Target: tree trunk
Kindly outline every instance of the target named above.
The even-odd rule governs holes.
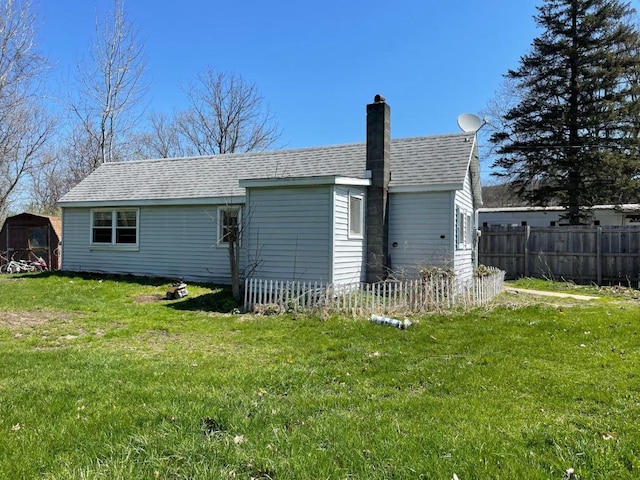
[[[239,237],[239,233],[237,228],[231,228],[229,234],[229,255],[231,279],[232,291],[233,299],[237,302],[241,301],[242,292],[241,292],[239,268],[240,268],[239,247],[238,243]]]

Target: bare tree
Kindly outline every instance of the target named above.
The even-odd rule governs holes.
[[[32,212],[49,215],[53,215],[59,213],[57,202],[60,197],[66,192],[65,183],[61,181],[61,177],[66,173],[64,169],[64,164],[55,152],[51,152],[44,155],[46,160],[40,169],[31,176],[32,181],[31,190],[31,200],[28,206],[28,210]]]
[[[498,146],[490,142],[489,138],[494,134],[505,129],[507,124],[504,119],[507,112],[522,100],[522,92],[517,89],[514,81],[509,78],[504,78],[491,99],[480,113],[487,122],[478,133],[481,153],[480,157],[484,167],[489,168],[496,161]],[[527,201],[520,200],[507,179],[493,175],[483,181],[482,198],[484,207],[498,207],[527,205]]]
[[[0,218],[5,215],[13,197],[17,192],[22,182],[35,172],[44,161],[41,152],[53,129],[53,122],[42,107],[38,81],[46,70],[47,60],[36,51],[35,36],[35,17],[29,0],[0,0]]]
[[[241,302],[243,291],[243,281],[254,273],[262,263],[260,245],[257,241],[255,252],[251,250],[244,237],[249,225],[252,214],[247,205],[241,208],[237,205],[228,204],[216,214],[206,213],[216,224],[216,228],[220,235],[219,242],[227,245],[233,299],[237,302]],[[244,255],[245,262],[243,266],[241,260]]]
[[[29,208],[34,211],[45,214],[52,214],[58,211],[57,203],[60,198],[89,174],[92,170],[92,166],[101,164],[99,150],[97,143],[99,136],[86,131],[86,126],[74,125],[65,142],[55,145],[47,151],[40,166],[31,176],[31,201]]]
[[[266,150],[273,147],[281,136],[281,131],[262,96],[255,85],[244,80],[241,76],[234,73],[219,72],[209,68],[184,88],[190,105],[186,110],[171,114],[153,113],[149,116],[149,130],[136,137],[136,155],[143,158],[165,158],[256,151]]]
[[[493,134],[506,128],[505,114],[522,100],[522,93],[518,90],[514,81],[509,78],[503,78],[501,83],[498,88],[481,113],[487,121],[479,133],[487,140]],[[485,140],[484,145],[485,153],[482,157],[484,162],[491,164],[497,157],[496,152],[499,147]]]
[[[266,150],[274,146],[281,135],[281,131],[263,98],[255,85],[246,81],[240,76],[233,73],[219,72],[210,68],[200,75],[195,83],[190,83],[186,89],[191,104],[191,108],[175,117],[177,128],[187,143],[200,155],[209,155]]]
[[[136,31],[126,18],[123,0],[113,0],[113,10],[103,16],[96,12],[95,43],[91,49],[89,59],[78,63],[78,89],[69,105],[71,116],[69,130],[64,141],[49,153],[47,164],[32,176],[32,206],[43,212],[55,211],[57,200],[101,164],[126,158],[132,150],[129,145],[132,133],[139,116],[137,111],[147,87],[143,82],[144,63],[142,43],[138,39]]]
[[[137,148],[135,155],[143,158],[169,158],[191,156],[197,153],[193,147],[183,140],[174,117],[161,113],[152,113],[149,117],[150,128],[148,132],[143,133],[138,136],[136,140]]]
[[[77,157],[85,159],[84,170],[88,173],[103,163],[124,159],[127,151],[127,134],[131,132],[139,118],[136,108],[140,106],[146,90],[143,78],[145,64],[143,54],[143,44],[138,38],[137,32],[127,18],[124,9],[124,0],[113,0],[113,9],[107,17],[107,21],[101,22],[97,13],[96,26],[96,40],[91,52],[89,61],[81,62],[78,67],[78,82],[80,90],[76,99],[72,101],[71,108],[76,125],[71,143],[77,152]]]

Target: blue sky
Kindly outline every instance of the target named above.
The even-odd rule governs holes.
[[[479,113],[500,85],[502,73],[516,66],[520,56],[527,51],[536,31],[532,16],[535,12],[536,0],[459,0],[455,2],[437,0],[359,1],[266,1],[156,0],[125,0],[128,19],[135,24],[145,45],[149,109],[163,111],[186,107],[186,99],[180,87],[208,66],[221,70],[232,71],[255,83],[269,104],[284,133],[282,143],[289,148],[363,141],[365,105],[378,93],[384,95],[392,109],[392,137],[409,137],[458,131],[456,117],[463,112]],[[110,0],[66,0],[62,2],[35,0],[40,18],[40,44],[53,63],[55,77],[62,89],[67,89],[78,59],[86,54],[88,44],[93,39],[96,8],[102,9],[111,4]]]
[[[456,120],[460,113],[481,113],[502,82],[502,76],[508,69],[517,67],[520,56],[526,53],[537,32],[533,17],[540,0],[398,0],[394,2],[378,0],[271,1],[243,0],[228,1],[206,0],[124,0],[128,19],[135,25],[145,46],[149,110],[170,112],[188,106],[181,86],[208,67],[239,74],[259,88],[283,131],[281,146],[290,148],[364,141],[365,107],[377,93],[384,95],[392,109],[392,137],[397,138],[455,132],[459,131]],[[103,10],[112,4],[112,0],[34,0],[40,19],[40,44],[52,62],[54,77],[62,90],[68,87],[79,58],[87,55],[88,44],[94,39],[96,9]],[[489,162],[483,163],[483,178],[488,182]],[[640,0],[633,0],[632,5],[638,10]]]

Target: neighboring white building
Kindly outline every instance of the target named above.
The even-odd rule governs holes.
[[[555,226],[564,225],[568,223],[562,216],[567,210],[563,207],[514,207],[478,208],[478,222],[480,226],[502,225]],[[587,222],[591,225],[613,225],[620,226],[640,224],[640,204],[624,204],[620,205],[598,205],[593,207],[593,215]]]
[[[228,248],[224,235],[235,222],[242,226],[241,263],[248,275],[262,279],[319,281],[343,284],[381,280],[389,276],[416,276],[421,267],[438,265],[454,268],[459,279],[471,278],[476,255],[475,226],[476,208],[482,203],[476,138],[473,132],[390,140],[389,107],[380,96],[367,107],[367,142],[357,144],[176,159],[164,159],[103,164],[61,199],[63,222],[63,270],[173,277],[220,283],[230,283]]]

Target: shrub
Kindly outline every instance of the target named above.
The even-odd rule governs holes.
[[[438,278],[443,277],[448,278],[452,278],[456,276],[456,274],[453,268],[447,267],[432,266],[430,267],[424,267],[419,270],[422,280],[429,280],[433,278]]]

